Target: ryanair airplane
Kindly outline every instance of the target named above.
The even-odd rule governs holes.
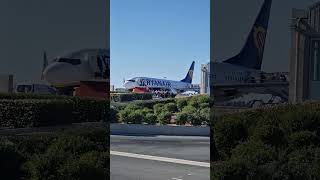
[[[150,90],[169,90],[171,93],[176,94],[183,92],[191,88],[191,85],[193,76],[194,66],[195,62],[193,61],[189,70],[185,78],[180,81],[161,79],[145,77],[135,77],[129,80],[126,81],[124,85],[125,88],[131,91],[138,92],[146,92]]]
[[[80,86],[80,81],[100,80],[104,80],[109,78],[109,64],[110,60],[109,53],[109,49],[84,49],[77,51],[66,54],[55,58],[48,63],[46,52],[44,52],[43,62],[42,79],[46,81],[52,86],[58,89],[65,94],[74,90],[74,87]]]
[[[261,67],[263,56],[265,44],[267,33],[272,0],[265,0],[259,13],[255,21],[251,31],[244,46],[240,52],[240,53],[233,57],[222,62],[215,62],[211,63],[210,71],[212,72],[212,81],[213,87],[226,86],[233,86],[246,84],[251,82],[255,79],[259,79],[262,72]]]

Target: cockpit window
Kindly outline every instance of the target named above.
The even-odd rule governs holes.
[[[130,82],[135,82],[135,80],[131,79],[132,80],[127,80]]]
[[[63,62],[68,63],[73,65],[77,65],[81,64],[81,63],[80,59],[76,59],[66,58],[60,58],[55,61],[59,62]]]

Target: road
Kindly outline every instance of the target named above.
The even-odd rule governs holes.
[[[111,136],[111,168],[111,180],[178,180],[209,180],[210,141],[208,137],[186,137],[164,136]]]

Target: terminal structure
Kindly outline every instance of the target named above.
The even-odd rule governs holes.
[[[293,9],[292,13],[291,32],[292,37],[291,50],[290,70],[289,101],[291,103],[300,103],[304,101],[313,100],[320,100],[320,3],[316,3],[307,10]]]
[[[206,63],[208,64],[201,64],[201,77],[200,90],[200,94],[209,94],[210,88],[210,63]]]

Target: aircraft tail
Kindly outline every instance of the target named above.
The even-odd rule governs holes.
[[[45,50],[43,52],[43,63],[41,76],[41,80],[45,79],[44,78],[44,75],[43,74],[45,69],[48,65],[47,54]]]
[[[245,44],[243,48],[239,54],[231,58],[224,61],[226,63],[243,66],[254,69],[260,70],[262,62],[265,44],[268,27],[269,20],[272,1],[273,0],[265,0],[257,18],[249,35]]]
[[[188,72],[186,76],[182,81],[181,79],[181,82],[192,83],[193,74],[194,68],[194,66],[195,62],[193,61]]]

